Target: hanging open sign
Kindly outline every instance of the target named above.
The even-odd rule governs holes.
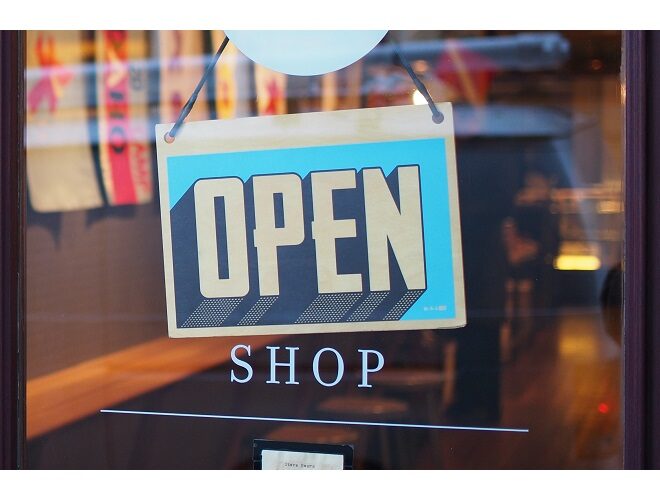
[[[170,145],[163,138],[172,125],[160,124],[156,129],[169,335],[173,337],[227,336],[265,334],[451,328],[465,325],[465,313],[452,107],[445,104],[438,106],[445,118],[441,124],[433,123],[426,106],[407,106],[187,123]]]

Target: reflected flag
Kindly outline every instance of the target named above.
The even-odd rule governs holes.
[[[498,70],[497,65],[489,58],[474,51],[469,50],[462,46],[459,40],[447,40],[446,45],[447,49],[441,53],[436,66],[435,75],[449,89],[451,94],[449,98],[454,101],[462,99],[473,105],[480,105],[486,102],[493,78]]]
[[[248,116],[250,115],[250,79],[251,61],[230,41],[225,48],[215,68],[215,111],[218,119],[227,119]],[[211,34],[211,54],[215,54],[225,38],[225,32],[215,29]]]
[[[258,115],[275,115],[287,113],[286,93],[287,77],[285,74],[274,71],[258,64],[254,64],[255,72],[255,81]]]
[[[170,123],[176,121],[182,108],[190,97],[204,72],[206,64],[204,45],[204,35],[203,31],[187,30],[164,30],[155,33],[155,46],[157,51],[160,69],[159,88],[160,98],[159,109],[160,123]],[[209,116],[208,92],[205,86],[201,91],[198,98],[187,119],[189,121],[208,120]]]
[[[82,31],[28,31],[26,57],[26,146],[27,176],[29,199],[33,209],[38,212],[54,212],[89,209],[101,206],[103,202],[90,146],[83,60]]]

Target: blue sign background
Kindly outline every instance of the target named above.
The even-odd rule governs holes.
[[[402,316],[401,320],[426,320],[438,318],[447,319],[455,317],[454,284],[449,198],[445,149],[445,140],[440,138],[400,141],[365,143],[211,154],[169,157],[167,161],[170,211],[197,180],[206,178],[237,177],[246,182],[254,175],[263,175],[290,172],[304,177],[313,171],[354,169],[359,170],[366,167],[380,167],[387,176],[399,165],[419,165],[420,173],[427,281],[427,289],[409,310]]]

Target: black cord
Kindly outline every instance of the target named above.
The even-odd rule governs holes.
[[[204,73],[192,94],[182,109],[176,121],[169,132],[166,133],[164,138],[166,142],[170,143],[173,142],[177,134],[185,119],[191,111],[196,101],[201,90],[216,64],[229,41],[229,39],[226,35],[223,41],[212,60],[208,65]]]
[[[166,133],[164,138],[167,143],[173,143],[175,138],[185,119],[189,115],[196,101],[201,90],[216,64],[229,41],[229,39],[226,35],[223,41],[212,60],[208,65],[204,73],[192,94],[182,109],[176,121],[169,132]],[[424,84],[417,76],[408,61],[400,50],[397,42],[390,33],[390,39],[393,43],[394,51],[411,78],[417,88],[426,100],[432,113],[432,120],[436,123],[440,123],[444,120],[444,116],[438,109]]]
[[[443,122],[444,118],[443,114],[440,112],[423,82],[418,77],[406,58],[400,50],[397,42],[390,32],[389,39],[392,41],[394,50],[402,65],[408,73],[413,82],[426,101],[431,111],[433,122],[438,124]]]

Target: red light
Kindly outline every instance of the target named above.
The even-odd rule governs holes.
[[[609,405],[605,403],[600,403],[598,406],[598,410],[601,414],[605,414],[609,412],[610,410]]]

